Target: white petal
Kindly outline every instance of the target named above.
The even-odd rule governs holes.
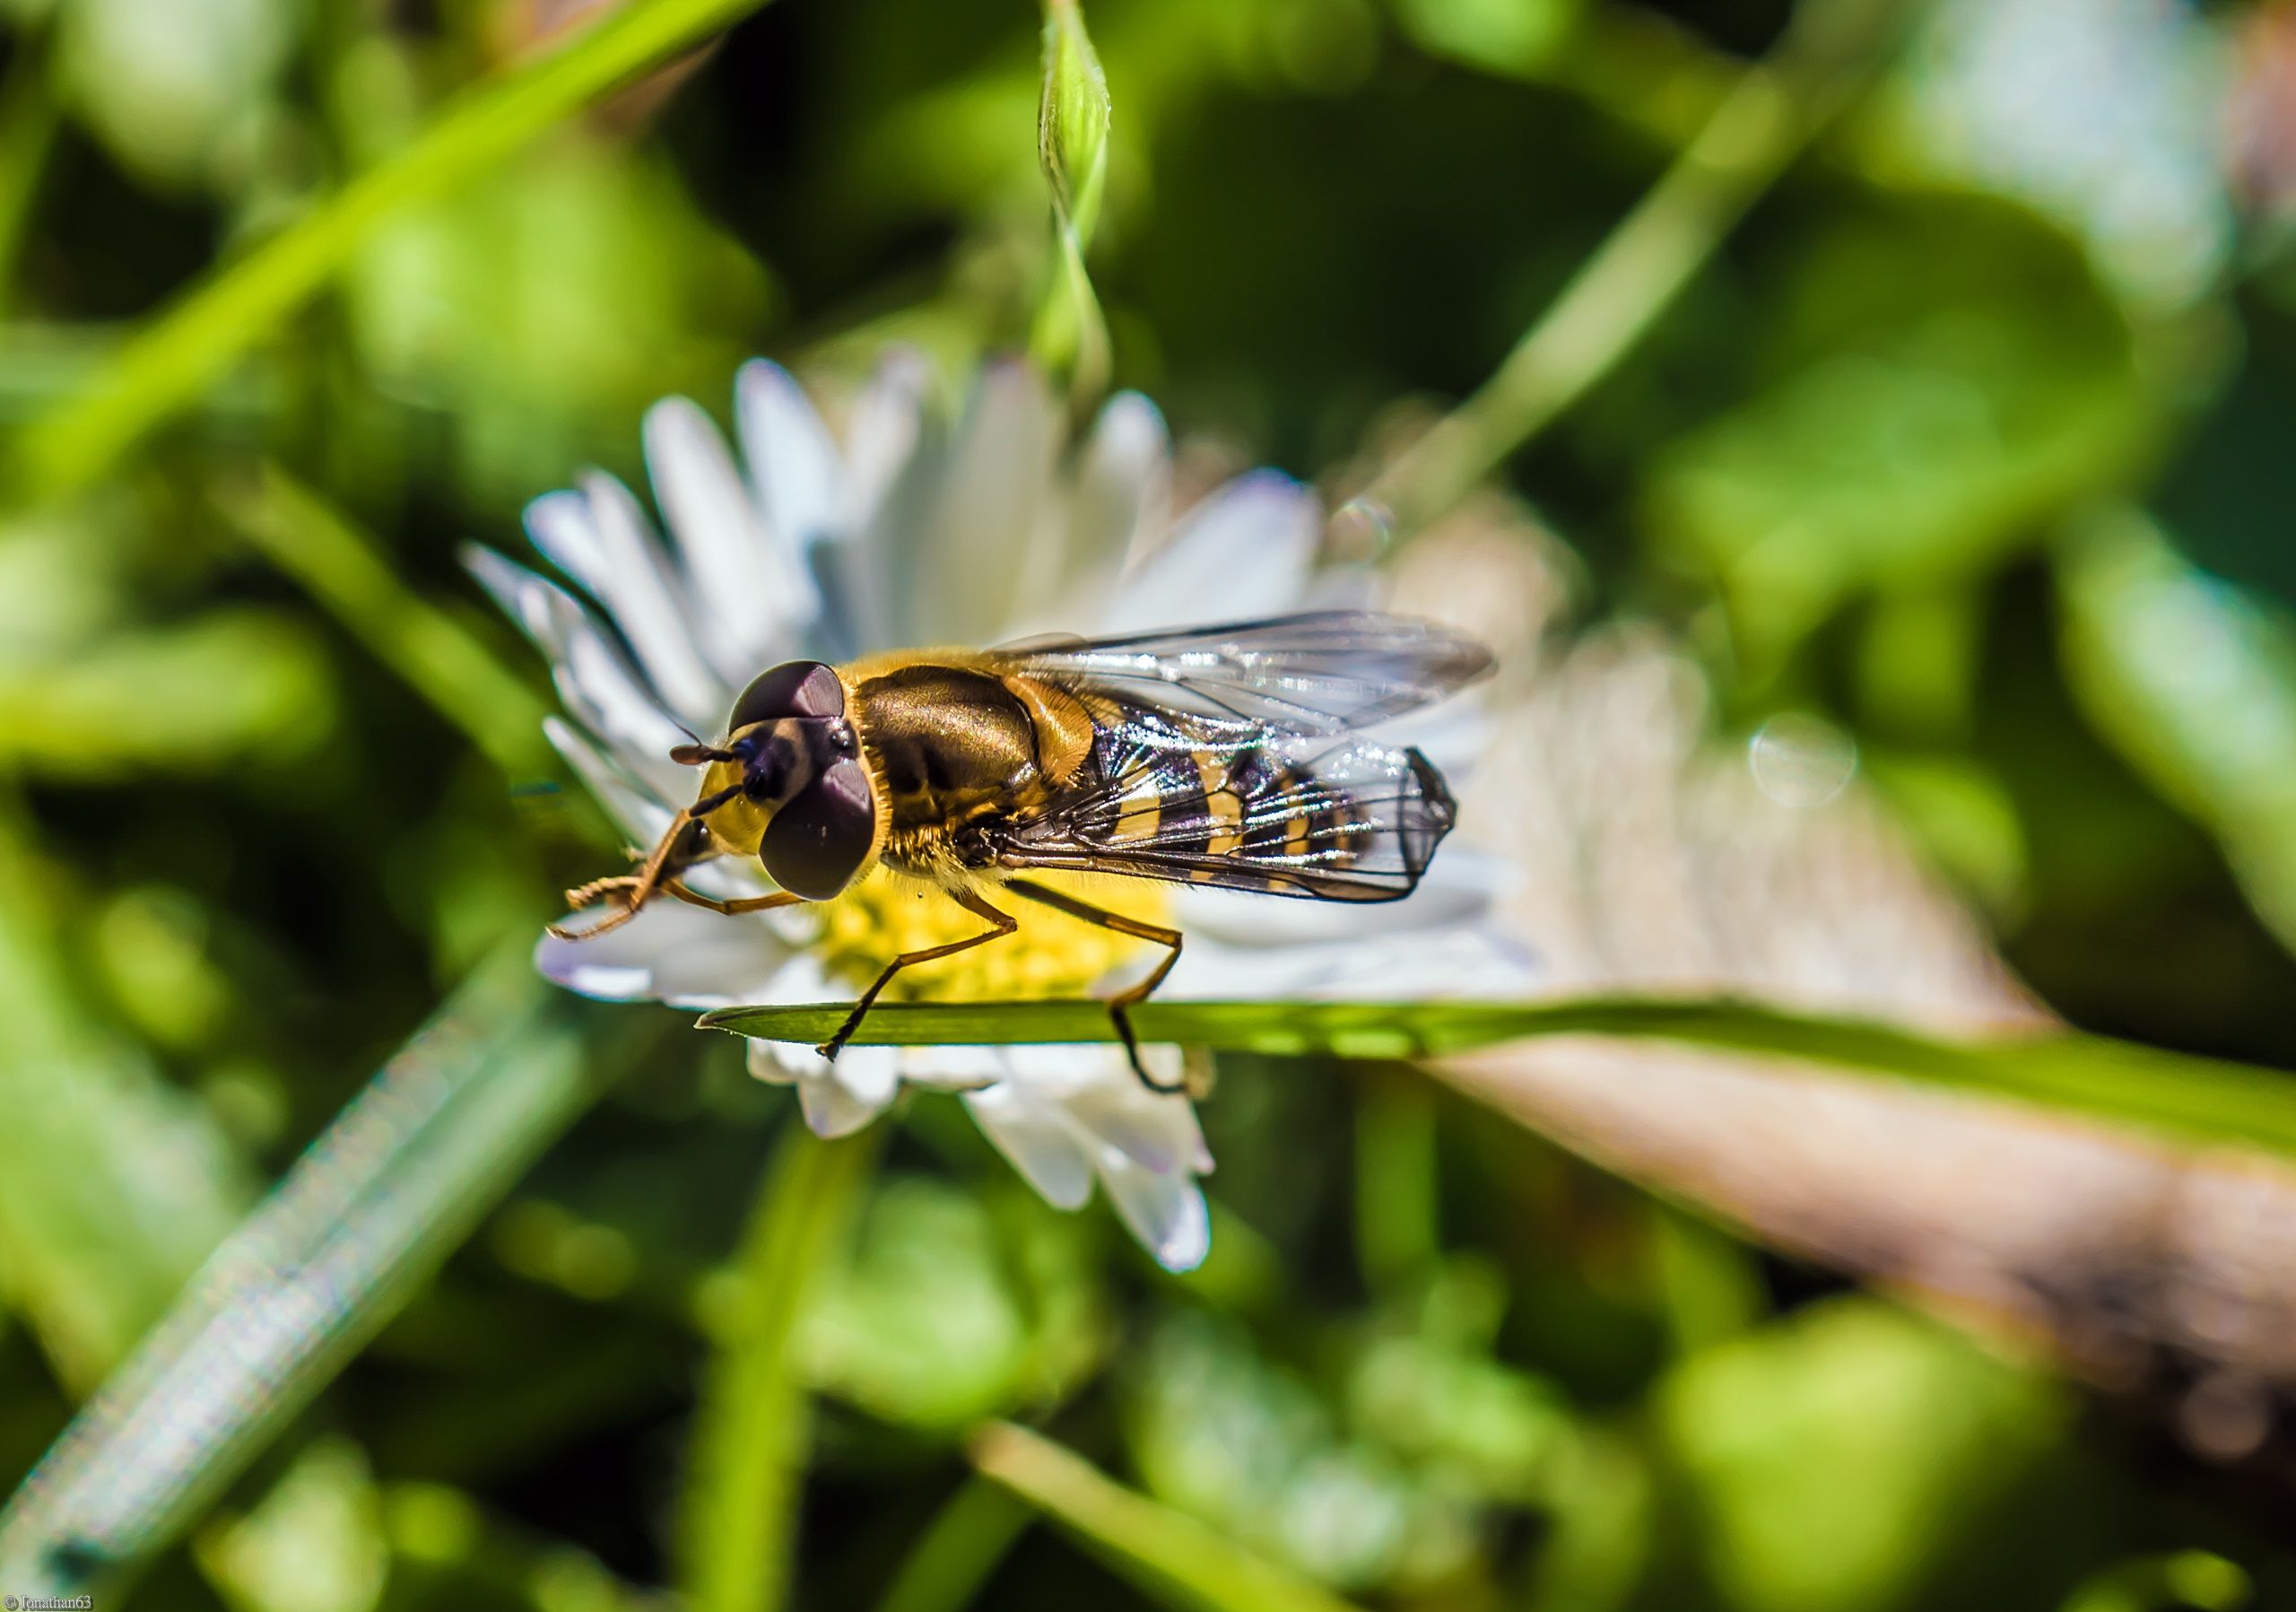
[[[975,1090],[1005,1078],[1011,1069],[1006,1048],[994,1045],[952,1044],[908,1047],[901,1050],[900,1070],[902,1078],[910,1084],[950,1091]]]
[[[1261,469],[1239,477],[1210,494],[1184,518],[1170,539],[1134,565],[1102,629],[1110,632],[1279,614],[1298,607],[1306,587],[1319,532],[1319,508],[1313,492],[1279,472]]]
[[[1088,441],[1077,456],[1065,499],[1065,536],[1057,573],[1046,567],[1050,584],[1041,591],[1047,603],[1018,612],[1005,634],[1013,639],[1076,631],[1105,617],[1119,577],[1135,551],[1164,530],[1171,484],[1170,444],[1161,416],[1145,396],[1129,392],[1118,395],[1104,407]]]
[[[1014,1084],[1041,1102],[1055,1102],[1097,1143],[1112,1147],[1152,1172],[1188,1168],[1205,1153],[1190,1101],[1183,1094],[1153,1093],[1140,1082],[1118,1048],[1091,1045],[1013,1048]],[[1159,1080],[1176,1081],[1182,1071],[1182,1055],[1177,1047],[1143,1048],[1144,1059]]]
[[[853,402],[847,433],[846,460],[852,492],[854,529],[867,520],[919,444],[931,378],[926,362],[913,349],[898,346],[886,349],[873,377]]]
[[[700,731],[714,731],[732,701],[730,684],[704,664],[697,646],[697,623],[703,607],[691,598],[633,494],[618,479],[596,471],[579,478],[587,513],[605,568],[593,591],[613,617],[646,673],[670,709]]]
[[[831,652],[846,656],[915,640],[900,612],[912,579],[913,555],[925,541],[939,506],[947,448],[946,426],[927,407],[929,375],[921,359],[901,349],[888,353],[852,410],[848,448],[853,507],[848,538],[816,553],[815,566],[835,630],[829,637]]]
[[[544,977],[581,994],[608,1000],[656,1000],[683,1007],[703,1009],[768,1000],[774,980],[793,957],[791,947],[767,925],[749,917],[726,917],[668,899],[650,903],[628,922],[597,937],[568,940],[546,934],[536,945],[535,964]],[[596,909],[563,920],[571,928],[603,921],[604,912]]]
[[[934,519],[896,580],[907,586],[907,597],[895,614],[914,641],[987,644],[1008,637],[1017,618],[1027,614],[1031,589],[1047,589],[1037,607],[1050,604],[1049,585],[1060,564],[1058,524],[1046,509],[1058,431],[1053,403],[1036,370],[1023,363],[1002,362],[982,368],[955,436]]]
[[[691,774],[668,759],[668,750],[686,740],[682,728],[587,610],[563,589],[487,549],[466,548],[464,562],[507,612],[552,660],[553,680],[570,713],[626,771],[657,794],[672,799],[692,789]]]
[[[1178,1274],[1198,1267],[1209,1251],[1210,1233],[1207,1206],[1193,1177],[1184,1173],[1161,1174],[1143,1167],[1111,1149],[1100,1159],[1100,1175],[1123,1220],[1162,1267]]]
[[[646,455],[653,492],[686,570],[700,620],[693,623],[720,677],[736,686],[795,647],[819,605],[811,580],[795,557],[775,545],[715,424],[697,405],[683,397],[670,397],[650,408],[643,423]]]
[[[1074,1210],[1089,1199],[1093,1177],[1091,1160],[1084,1146],[1057,1111],[1033,1103],[1011,1082],[965,1094],[963,1100],[985,1135],[1041,1197],[1058,1208]]]
[[[1158,994],[1173,1000],[1203,999],[1280,1000],[1288,998],[1397,1000],[1518,997],[1538,981],[1542,972],[1535,953],[1509,933],[1487,925],[1328,943],[1251,947],[1212,944],[1191,948],[1197,959],[1191,967],[1186,955]]]
[[[543,728],[547,740],[577,772],[634,847],[649,847],[658,840],[675,813],[653,790],[613,762],[576,728],[558,717],[546,718]]]
[[[745,1062],[748,1072],[753,1078],[777,1085],[794,1084],[801,1067],[784,1059],[779,1051],[785,1044],[759,1039],[750,1039],[745,1045]]]
[[[899,1088],[898,1047],[847,1047],[834,1062],[814,1054],[796,1077],[806,1125],[821,1137],[835,1138],[862,1128],[890,1105]]]
[[[743,367],[736,380],[737,429],[758,501],[769,528],[794,560],[814,544],[835,539],[849,531],[854,511],[845,466],[830,431],[802,388],[778,364],[755,359]]]

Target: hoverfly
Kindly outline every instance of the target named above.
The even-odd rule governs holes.
[[[1019,875],[1034,870],[1071,870],[1334,901],[1385,902],[1411,893],[1456,816],[1443,778],[1420,752],[1369,742],[1357,730],[1435,701],[1487,672],[1491,655],[1473,640],[1418,619],[1336,610],[1218,626],[996,649],[902,650],[840,666],[796,660],[765,670],[737,698],[722,744],[680,745],[672,759],[705,769],[698,798],[674,819],[637,871],[567,893],[576,910],[612,898],[622,910],[587,930],[553,932],[579,939],[618,927],[659,893],[730,915],[832,898],[878,867],[934,886],[989,926],[975,937],[892,957],[820,1051],[833,1059],[900,971],[1012,935],[1018,922],[989,899],[1001,892],[1166,948],[1155,968],[1107,1003],[1138,1076],[1162,1091],[1143,1067],[1127,1012],[1153,992],[1181,954],[1180,932],[1110,911]],[[679,875],[719,856],[755,857],[779,889],[757,898],[718,901],[691,889]]]

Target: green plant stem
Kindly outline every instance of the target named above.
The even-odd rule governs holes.
[[[1072,1451],[1016,1425],[996,1423],[974,1436],[970,1455],[978,1471],[1047,1515],[1076,1540],[1148,1593],[1169,1605],[1205,1612],[1347,1612],[1348,1603],[1249,1553],[1207,1525],[1116,1483]]]
[[[461,95],[402,152],[352,179],[290,226],[221,270],[143,329],[97,379],[90,391],[29,426],[16,445],[5,481],[17,496],[30,500],[59,496],[98,479],[151,428],[204,391],[255,341],[318,290],[387,217],[455,187],[513,153],[549,127],[763,4],[765,0],[631,0],[552,51],[507,69]]]
[[[1370,1058],[1434,1058],[1539,1036],[1581,1034],[1644,1038],[1822,1065],[1842,1075],[1866,1075],[2004,1096],[2167,1132],[2188,1141],[2235,1144],[2296,1155],[2296,1075],[2065,1033],[2024,1033],[1971,1042],[1948,1042],[1879,1023],[1788,1013],[1740,1001],[1591,998],[1539,1003],[1402,1002],[1147,1002],[1131,1014],[1141,1039],[1276,1055],[1318,1053]],[[1087,999],[1023,1002],[878,1004],[853,1039],[856,1044],[1034,1044],[1113,1041],[1105,1005]],[[737,1007],[704,1015],[701,1024],[763,1038],[813,1043],[828,1038],[850,1009],[847,1004]]]
[[[876,1612],[956,1612],[969,1605],[1025,1530],[1033,1514],[1004,1489],[977,1476],[961,1484],[916,1543],[877,1605]]]
[[[582,1034],[592,1011],[537,980],[522,942],[480,971],[323,1133],[268,1198],[224,1240],[170,1311],[76,1417],[0,1515],[0,1580],[23,1594],[98,1594],[181,1533],[218,1491],[281,1432],[465,1236],[535,1155],[595,1100],[621,1058],[586,1058]]]
[[[1436,1120],[1432,1094],[1426,1083],[1380,1069],[1363,1084],[1355,1111],[1355,1231],[1359,1266],[1367,1283],[1375,1292],[1392,1294],[1424,1279],[1440,1255]]]
[[[1387,467],[1364,494],[1389,511],[1398,532],[1416,530],[1439,516],[1604,378],[1653,326],[1743,216],[1866,82],[1896,31],[1900,6],[1889,0],[1805,0],[1788,32],[1770,58],[1745,69],[1674,162],[1582,266],[1485,383]]]
[[[795,1124],[765,1176],[737,1259],[741,1301],[725,1325],[703,1390],[682,1521],[681,1564],[686,1597],[696,1612],[773,1612],[788,1603],[797,1497],[810,1443],[810,1407],[791,1353],[791,1337],[813,1284],[840,1249],[874,1156],[876,1128],[839,1141],[822,1141]]]
[[[460,623],[412,592],[383,557],[378,545],[317,494],[276,466],[266,466],[253,482],[234,484],[219,490],[219,501],[248,541],[328,610],[442,715],[463,730],[506,775],[517,778],[556,770],[555,758],[542,736],[541,723],[551,709]]]

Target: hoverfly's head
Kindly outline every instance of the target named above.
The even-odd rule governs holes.
[[[671,753],[677,762],[706,766],[701,792],[690,815],[705,823],[715,850],[757,856],[778,884],[809,900],[824,900],[839,893],[864,870],[875,849],[878,811],[856,733],[847,717],[845,687],[832,668],[819,662],[791,662],[771,668],[752,683],[734,706],[725,746],[687,745]]]

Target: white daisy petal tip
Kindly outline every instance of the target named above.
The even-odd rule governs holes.
[[[870,1124],[891,1105],[900,1088],[898,1049],[888,1047],[846,1048],[834,1061],[815,1054],[796,1076],[803,1114],[809,1128],[824,1139],[850,1135]]]
[[[1099,1172],[1123,1221],[1160,1266],[1174,1274],[1184,1274],[1199,1267],[1209,1254],[1211,1235],[1208,1205],[1194,1177],[1184,1173],[1162,1174],[1143,1169],[1126,1158],[1103,1155]]]

